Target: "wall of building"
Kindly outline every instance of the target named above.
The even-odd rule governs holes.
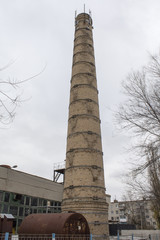
[[[157,225],[155,220],[154,218],[154,214],[151,209],[151,202],[148,200],[147,200],[143,199],[145,200],[129,201],[120,201],[120,202],[116,200],[114,202],[110,202],[109,207],[109,221],[113,223],[125,223],[132,224],[136,225],[136,228],[139,229],[157,229]]]
[[[56,201],[62,201],[63,188],[63,184],[56,183],[50,180],[33,175],[32,175],[12,169],[1,167],[0,168],[0,190],[22,194],[38,197],[50,199],[54,199]]]
[[[0,213],[11,214],[15,217],[13,226],[16,232],[18,227],[24,218],[28,215],[34,213],[48,213],[61,212],[61,205],[63,189],[63,184],[60,184],[47,179],[25,173],[8,168],[0,167]]]
[[[134,236],[144,236],[148,237],[150,235],[156,235],[160,236],[160,230],[121,230],[121,235],[125,236],[126,234],[128,236],[134,234]]]

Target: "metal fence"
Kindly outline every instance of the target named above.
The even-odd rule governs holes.
[[[140,234],[124,235],[119,235],[119,234],[116,236],[110,236],[110,240],[160,240],[160,234],[150,234],[148,235]]]
[[[91,240],[92,239],[90,235],[60,235],[56,234],[55,236],[55,240]]]
[[[7,233],[3,233],[1,234],[0,235],[0,240],[11,240],[11,238],[12,234]]]
[[[0,234],[0,240],[92,240],[92,235],[70,235],[54,234],[23,234],[15,235],[7,233],[3,234]]]
[[[52,235],[50,234],[18,234],[20,235],[15,236],[17,235],[12,235],[12,239],[10,240],[52,240]]]

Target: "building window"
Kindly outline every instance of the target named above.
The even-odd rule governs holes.
[[[22,195],[20,194],[14,194],[14,196],[13,200],[16,201],[20,201],[22,197]]]
[[[22,195],[20,200],[20,204],[24,205],[24,196]]]
[[[10,206],[10,214],[14,215],[12,216],[17,216],[18,212],[18,207],[16,206]]]
[[[5,196],[4,200],[5,202],[9,202],[9,200],[10,194],[7,192],[5,192]]]
[[[0,192],[0,201],[3,201],[3,192]]]
[[[23,207],[20,207],[19,210],[19,216],[23,216]]]
[[[117,215],[119,213],[117,209],[116,212]]]
[[[25,205],[27,205],[28,207],[30,200],[29,202],[30,199],[27,195],[26,197],[26,201]]]
[[[32,211],[33,213],[37,213],[37,209],[33,209]]]
[[[40,198],[39,201],[39,206],[43,206],[43,199]]]
[[[44,199],[43,204],[43,206],[47,206],[47,200]]]
[[[25,216],[28,216],[30,213],[30,209],[29,208],[25,208]]]
[[[3,207],[2,213],[3,212],[4,213],[8,213],[8,205],[4,204]]]
[[[38,200],[37,198],[33,197],[31,199],[31,206],[37,206]]]
[[[18,219],[18,225],[19,227],[22,221],[22,219]]]

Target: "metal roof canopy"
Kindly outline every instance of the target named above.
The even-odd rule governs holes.
[[[0,218],[4,219],[2,218],[6,217],[8,219],[14,219],[14,216],[12,214],[0,213]]]

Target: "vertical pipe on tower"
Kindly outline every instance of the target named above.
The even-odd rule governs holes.
[[[98,96],[96,74],[94,52],[92,32],[92,19],[90,15],[86,13],[82,13],[75,17],[75,33],[72,71],[70,95],[67,144],[65,177],[62,207],[62,211],[67,212],[72,211],[80,213],[84,215],[88,222],[90,227],[90,231],[93,235],[93,239],[108,239],[108,206],[106,199],[104,177],[103,159],[100,124]]]

